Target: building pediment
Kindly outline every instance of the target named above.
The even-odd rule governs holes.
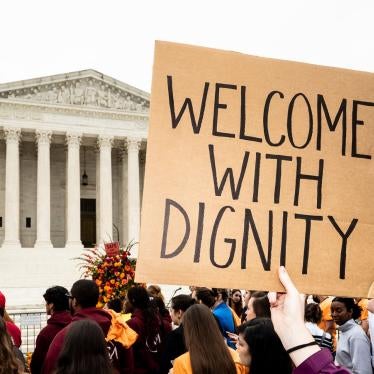
[[[147,113],[149,110],[149,94],[145,92],[93,70],[85,70],[83,71],[15,82],[0,85],[0,99],[8,99],[12,101],[17,101],[44,104],[50,104],[58,106],[87,107],[88,108],[107,109],[125,112]]]

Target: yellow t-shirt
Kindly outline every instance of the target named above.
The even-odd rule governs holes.
[[[193,374],[191,364],[189,351],[174,360],[173,370],[173,374]],[[236,369],[236,373],[239,374],[248,374],[249,372],[249,368],[240,363],[239,357],[237,352],[234,350],[228,347],[229,350],[232,356],[235,363]]]
[[[331,306],[333,298],[331,297],[327,297],[326,299],[322,301],[319,305],[322,311],[322,320],[320,324],[319,325],[320,328],[324,329],[325,327],[325,321],[329,321],[333,320],[332,316],[331,315]]]
[[[362,299],[356,304],[362,308],[361,315],[360,314],[360,319],[361,321],[369,319],[368,318],[368,312],[367,307],[368,303],[368,299]]]
[[[327,328],[326,321],[332,321],[333,319],[331,315],[331,307],[332,301],[334,297],[329,296],[331,297],[328,297],[319,304],[320,307],[322,311],[322,319],[318,326],[325,331],[327,331]],[[333,331],[329,331],[330,334],[331,332],[334,347],[334,351],[336,347],[336,325],[334,324],[335,328]]]

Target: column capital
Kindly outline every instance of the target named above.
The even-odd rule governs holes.
[[[36,143],[39,144],[45,144],[49,145],[51,143],[52,131],[48,130],[44,130],[36,129],[35,133]]]
[[[112,147],[113,142],[114,138],[113,136],[105,135],[99,135],[97,139],[97,145],[99,148],[106,147]]]
[[[79,147],[81,143],[82,134],[81,133],[67,132],[66,135],[66,144],[69,146],[77,146]]]
[[[138,151],[140,150],[141,142],[141,138],[127,138],[125,141],[125,148],[129,151]]]
[[[19,143],[21,139],[21,129],[19,128],[5,127],[4,130],[4,139],[5,139],[7,144],[10,143]]]

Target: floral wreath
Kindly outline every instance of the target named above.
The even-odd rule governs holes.
[[[124,298],[129,288],[135,284],[135,271],[136,259],[129,258],[132,247],[137,243],[131,242],[121,248],[118,243],[110,243],[117,244],[118,250],[116,254],[111,254],[101,247],[96,247],[92,249],[85,249],[85,253],[76,259],[81,260],[80,267],[85,278],[92,278],[96,283],[99,288],[99,301],[96,307],[102,307],[110,300],[118,298]]]

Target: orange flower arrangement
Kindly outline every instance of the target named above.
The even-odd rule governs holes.
[[[100,247],[96,247],[92,249],[86,249],[84,253],[78,259],[82,261],[79,268],[83,270],[83,276],[86,278],[91,278],[95,281],[99,288],[99,300],[98,307],[103,307],[106,303],[112,299],[125,297],[127,290],[134,284],[136,260],[129,257],[131,249],[135,243],[131,242],[125,247],[121,247],[118,254],[113,256],[108,256],[104,249]]]

